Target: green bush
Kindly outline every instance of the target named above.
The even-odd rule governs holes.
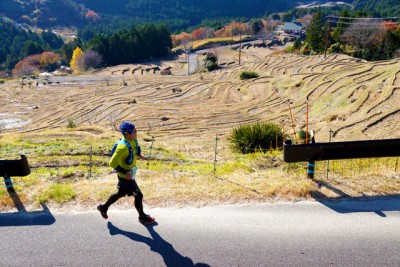
[[[209,61],[206,63],[206,67],[208,71],[212,71],[218,68],[218,67],[217,63]]]
[[[0,84],[2,84],[6,81],[4,79],[0,79]]]
[[[68,121],[67,128],[72,129],[72,128],[76,128],[76,125],[72,119],[68,119]]]
[[[306,141],[307,136],[306,133],[307,133],[304,129],[300,129],[302,130],[298,130],[300,131],[297,133],[299,141],[298,139],[298,141],[301,143],[305,143]],[[308,135],[308,140],[310,143],[311,137],[311,133],[309,130]]]
[[[232,148],[236,151],[244,154],[257,152],[261,151],[264,152],[270,150],[271,144],[274,149],[276,145],[276,137],[278,140],[278,147],[282,147],[283,143],[283,136],[282,129],[277,125],[273,123],[262,123],[258,122],[250,125],[239,126],[238,128],[234,128],[230,141]]]
[[[206,55],[205,62],[205,67],[206,67],[208,71],[212,71],[218,68],[218,62],[217,64],[218,59],[216,55],[210,52],[209,51]]]
[[[258,73],[250,71],[243,71],[240,75],[240,79],[242,80],[254,78],[258,78],[259,77]]]

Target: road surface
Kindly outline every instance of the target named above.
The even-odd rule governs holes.
[[[157,224],[147,227],[139,223],[135,210],[118,210],[111,208],[109,212],[109,220],[104,220],[95,209],[85,212],[52,213],[48,210],[38,212],[0,213],[0,243],[1,249],[0,266],[172,266],[364,266],[400,266],[400,197],[349,202],[344,201],[330,202],[261,203],[253,204],[211,206],[199,208],[162,208],[146,209],[149,213],[157,218]]]

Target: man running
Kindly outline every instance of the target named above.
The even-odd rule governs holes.
[[[137,140],[137,132],[134,124],[127,122],[123,122],[120,126],[119,131],[123,134],[123,138],[119,141],[113,152],[109,165],[117,172],[118,178],[117,192],[111,195],[104,205],[98,205],[97,208],[104,219],[108,219],[107,211],[110,206],[119,199],[125,196],[134,196],[135,200],[134,202],[135,207],[139,214],[139,221],[143,223],[153,223],[156,219],[148,215],[143,212],[143,195],[138,186],[135,180],[135,173],[137,168],[136,164],[137,158],[146,159],[141,153],[140,147]]]

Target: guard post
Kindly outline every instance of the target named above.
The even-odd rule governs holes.
[[[315,167],[315,161],[313,160],[309,160],[307,164],[307,177],[311,179],[314,179]],[[315,140],[314,131],[311,131],[311,144],[315,144]]]
[[[0,160],[0,176],[3,176],[5,184],[6,187],[8,192],[14,192],[13,184],[11,176],[26,176],[30,174],[30,169],[27,158],[25,155],[21,155],[21,159],[17,160]]]

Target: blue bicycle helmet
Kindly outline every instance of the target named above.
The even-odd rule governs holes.
[[[119,131],[123,133],[129,133],[135,130],[135,125],[129,122],[125,122],[127,121],[123,122],[122,122],[120,126]]]

